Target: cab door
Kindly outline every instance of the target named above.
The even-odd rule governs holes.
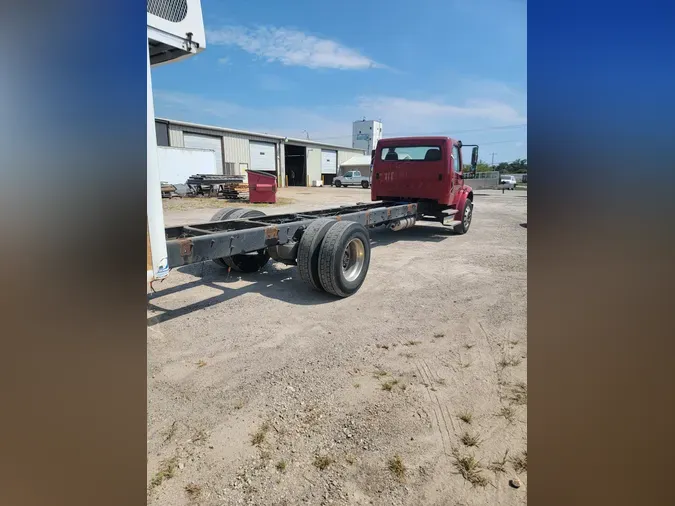
[[[451,162],[452,172],[449,203],[455,203],[457,194],[464,185],[464,182],[461,173],[463,169],[462,165],[461,150],[457,144],[453,143],[452,149]]]

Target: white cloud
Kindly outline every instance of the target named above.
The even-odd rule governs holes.
[[[230,58],[226,57],[223,57],[218,59],[218,63],[224,65],[228,65],[230,62]]]
[[[485,99],[471,99],[466,101],[461,105],[450,104],[439,100],[416,100],[398,97],[377,96],[379,97],[361,97],[358,104],[359,108],[366,116],[382,118],[383,122],[404,126],[410,130],[420,130],[429,129],[436,130],[453,126],[468,125],[464,128],[484,126],[491,127],[503,125],[524,124],[528,120],[509,104],[501,101]]]
[[[209,30],[207,34],[207,42],[214,45],[223,45],[236,46],[245,51],[263,58],[270,62],[276,61],[289,66],[302,66],[312,68],[327,68],[355,70],[373,68],[384,68],[384,66],[359,53],[357,50],[346,47],[335,41],[324,39],[298,31],[290,29],[265,26],[250,29],[238,26],[227,26],[217,30]]]
[[[320,140],[336,144],[351,145],[351,126],[353,121],[362,117],[382,120],[385,136],[428,135],[453,135],[460,132],[468,143],[498,143],[500,155],[507,159],[526,158],[526,144],[516,145],[526,140],[526,118],[517,108],[506,102],[502,102],[495,99],[467,100],[457,105],[438,98],[431,100],[412,99],[407,97],[373,96],[361,97],[352,103],[317,106],[281,106],[261,108],[242,106],[226,101],[204,98],[197,95],[157,90],[155,94],[156,109],[159,116],[199,123],[227,126],[232,128],[304,138],[303,130],[308,130],[311,139]]]

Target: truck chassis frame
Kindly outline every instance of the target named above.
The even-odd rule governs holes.
[[[417,203],[385,202],[376,202],[305,212],[263,216],[247,219],[228,219],[221,221],[213,221],[191,225],[165,228],[169,268],[173,268],[194,263],[242,254],[253,253],[269,248],[299,241],[305,229],[314,221],[320,218],[330,218],[337,221],[351,221],[359,223],[367,228],[386,225],[418,216]]]

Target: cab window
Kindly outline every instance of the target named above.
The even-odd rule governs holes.
[[[455,173],[457,173],[461,172],[460,159],[459,149],[457,145],[454,145],[453,148],[452,159],[453,157],[453,169]]]
[[[442,152],[440,146],[434,146],[427,145],[423,146],[394,146],[383,148],[381,152],[381,159],[385,161],[410,161],[414,162],[427,161],[438,161],[442,159]]]

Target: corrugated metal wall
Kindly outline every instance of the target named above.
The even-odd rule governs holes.
[[[279,184],[283,185],[285,181],[285,175],[283,157],[283,144],[273,139],[262,137],[226,132],[204,128],[180,125],[169,123],[169,142],[171,147],[184,147],[183,132],[222,137],[224,164],[232,163],[234,167],[234,173],[243,175],[240,170],[240,164],[246,164],[250,169],[251,165],[249,141],[271,142],[277,144],[276,151],[277,156],[276,168],[279,179]],[[307,146],[307,173],[310,183],[314,180],[321,180],[321,149],[338,149],[337,161],[338,167],[347,160],[355,156],[363,154],[362,150],[345,149],[316,146],[293,141],[294,144]]]
[[[312,181],[321,181],[321,148],[310,148],[308,147],[306,151],[306,157],[307,174],[310,186]]]
[[[273,139],[262,137],[250,136],[239,134],[188,126],[169,124],[169,135],[170,145],[174,147],[184,147],[183,132],[223,137],[223,157],[225,163],[234,163],[234,173],[240,174],[239,164],[244,163],[251,167],[249,141],[271,142],[276,143]],[[279,172],[279,165],[277,162],[277,172]]]
[[[337,163],[338,167],[351,158],[355,156],[363,155],[363,151],[359,150],[358,151],[354,151],[338,150],[338,161]]]

